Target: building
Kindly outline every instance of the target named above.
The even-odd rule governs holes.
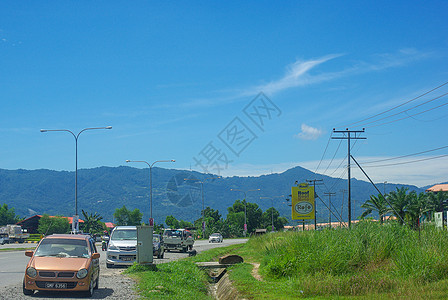
[[[437,184],[427,189],[426,192],[440,192],[438,191],[448,192],[448,184]]]
[[[38,233],[38,229],[39,221],[42,216],[43,215],[36,215],[31,217],[17,223],[17,225],[21,225],[22,229],[26,229],[28,233],[33,234],[34,234]],[[68,219],[70,225],[72,224],[73,218],[71,217],[62,217]],[[80,225],[81,224],[85,222],[84,221],[80,219],[79,220]],[[50,218],[54,218],[56,216],[49,216]]]

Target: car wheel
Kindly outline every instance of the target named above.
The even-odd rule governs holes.
[[[164,257],[164,251],[162,251],[161,254],[160,258],[163,259]]]
[[[32,290],[25,289],[25,283],[23,280],[23,294],[29,296],[34,294],[34,291]]]
[[[186,253],[187,251],[187,247],[183,247],[182,250],[183,253]]]
[[[106,263],[106,267],[108,268],[112,268],[113,266],[113,264]]]

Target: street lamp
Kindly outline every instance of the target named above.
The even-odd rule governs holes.
[[[77,183],[78,163],[77,159],[78,155],[78,141],[79,135],[83,132],[88,130],[105,129],[112,129],[112,126],[107,126],[105,127],[101,127],[87,128],[83,129],[79,132],[76,134],[71,131],[67,129],[41,129],[40,132],[49,132],[64,131],[68,132],[74,136],[75,140],[75,213],[76,219],[78,215],[77,194]],[[72,229],[78,229],[76,225],[75,224],[75,220],[73,220],[72,223]],[[76,228],[73,227],[76,226]]]
[[[271,219],[272,227],[272,231],[274,231],[274,225],[273,210],[274,210],[273,199],[276,197],[284,197],[284,195],[279,195],[281,196],[265,197],[260,197],[260,199],[271,199],[272,208],[271,211]]]
[[[208,179],[214,179],[223,178],[220,176],[216,176],[218,177],[210,177],[206,178],[201,181],[195,178],[187,178],[183,179],[186,181],[189,180],[193,180],[201,184],[202,203],[202,225],[203,237],[205,240],[205,216],[204,197],[204,190],[203,183]]]
[[[146,161],[140,161],[126,160],[127,163],[134,162],[138,162],[147,164],[149,168],[150,178],[150,214],[149,225],[152,226],[154,225],[154,221],[152,213],[152,168],[156,163],[163,162],[175,162],[175,160],[173,159],[171,160],[160,160],[156,161],[151,164]]]
[[[244,193],[244,197],[245,211],[244,230],[244,236],[246,236],[247,230],[247,212],[246,193],[250,191],[259,191],[260,189],[243,190],[239,189],[231,189],[231,191],[239,191]]]

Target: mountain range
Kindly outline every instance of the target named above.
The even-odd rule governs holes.
[[[153,215],[156,223],[163,223],[168,215],[187,221],[193,221],[201,217],[202,199],[205,207],[209,206],[225,216],[228,208],[238,199],[242,200],[245,196],[248,202],[257,203],[263,211],[273,205],[281,214],[290,220],[291,208],[286,201],[293,185],[314,179],[322,179],[324,184],[316,183],[316,192],[319,197],[316,201],[317,218],[319,222],[326,222],[330,214],[324,203],[328,206],[328,197],[323,192],[336,192],[331,198],[332,207],[347,221],[347,179],[335,178],[316,174],[301,167],[295,167],[284,172],[253,177],[232,177],[218,178],[210,174],[205,174],[194,171],[158,168],[154,167],[152,171],[152,190]],[[143,219],[147,223],[150,214],[149,169],[143,169],[122,166],[118,167],[102,167],[78,170],[78,214],[82,217],[81,210],[91,213],[97,213],[103,216],[103,221],[113,221],[113,214],[116,208],[126,207],[131,210],[138,208],[143,214]],[[75,172],[46,170],[10,170],[0,169],[0,204],[6,203],[9,208],[14,208],[17,215],[23,218],[38,214],[73,216],[75,209]],[[377,191],[370,182],[351,178],[352,219],[359,217],[362,212],[361,205],[373,194],[378,195]],[[403,186],[422,193],[426,187],[420,188],[410,185],[381,183],[377,185],[381,192],[389,192]],[[332,221],[337,219],[332,215]]]

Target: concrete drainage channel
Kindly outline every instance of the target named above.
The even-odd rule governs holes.
[[[221,257],[218,262],[197,262],[198,267],[205,270],[213,281],[215,283],[211,285],[211,292],[214,297],[219,300],[237,299],[238,295],[237,291],[232,285],[227,272],[227,267],[231,266],[235,264],[243,262],[243,257],[236,255],[226,255],[228,256]]]

